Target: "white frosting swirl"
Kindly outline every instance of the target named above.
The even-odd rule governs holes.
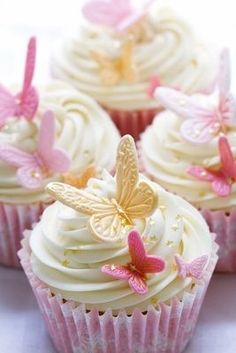
[[[100,67],[91,55],[91,51],[97,50],[113,56],[119,54],[117,36],[112,32],[107,31],[103,28],[99,28],[88,25],[82,27],[77,38],[66,41],[56,49],[51,67],[54,76],[69,82],[79,89],[94,97],[98,102],[106,107],[121,110],[134,110],[156,108],[160,105],[155,100],[150,98],[147,93],[147,89],[150,83],[150,78],[155,74],[160,76],[163,85],[178,87],[185,92],[192,93],[208,89],[214,82],[218,65],[218,59],[204,46],[197,42],[189,26],[172,11],[163,8],[152,16],[148,16],[145,20],[151,28],[151,41],[136,44],[134,51],[134,62],[137,68],[138,78],[133,84],[123,80],[111,87],[103,84],[100,75],[101,71]]]
[[[8,119],[6,124],[0,131],[0,143],[7,143],[27,152],[32,152],[37,148],[38,134],[38,130],[43,113],[48,110],[53,110],[56,121],[56,135],[55,146],[63,149],[67,153],[71,160],[71,167],[69,172],[77,175],[83,172],[91,164],[111,170],[114,166],[117,146],[119,142],[119,135],[114,125],[108,116],[93,99],[64,83],[55,81],[39,90],[40,104],[36,117],[30,122],[23,118],[16,118]],[[60,175],[53,175],[44,179],[41,188],[34,190],[26,189],[19,185],[16,176],[16,168],[9,166],[7,163],[0,161],[0,201],[12,203],[28,203],[42,201],[46,202],[50,199],[48,195],[44,190],[46,184],[51,181],[60,180]]]
[[[183,139],[180,133],[180,127],[185,119],[169,111],[165,111],[157,115],[153,123],[145,132],[142,136],[140,146],[141,157],[145,170],[151,178],[159,183],[168,190],[182,196],[197,207],[214,210],[221,209],[227,210],[236,206],[236,182],[232,186],[232,193],[227,197],[220,197],[215,194],[211,187],[211,183],[198,180],[188,174],[187,170],[192,164],[206,168],[219,166],[220,160],[218,146],[218,142],[219,136],[213,136],[212,140],[206,144],[193,144]],[[217,107],[218,103],[218,95],[209,96],[195,95],[195,99],[200,102],[202,106],[213,109]],[[232,148],[234,155],[236,155],[236,125],[230,125],[228,130],[227,137]]]
[[[156,184],[150,184],[158,194],[160,208],[156,209],[150,218],[144,220],[136,220],[134,226],[140,233],[145,242],[146,251],[150,254],[162,257],[166,262],[165,271],[148,276],[147,283],[149,289],[147,294],[142,296],[133,292],[126,281],[116,279],[101,272],[102,264],[127,264],[130,260],[126,240],[117,243],[96,241],[88,225],[89,216],[77,212],[72,209],[57,202],[47,208],[40,221],[31,233],[30,244],[32,251],[32,264],[34,273],[56,294],[61,294],[64,299],[73,300],[79,303],[85,303],[88,309],[94,306],[103,311],[109,308],[116,311],[124,307],[128,312],[137,306],[144,312],[147,308],[148,304],[168,300],[176,295],[181,295],[192,283],[192,278],[180,279],[174,266],[174,255],[180,252],[186,261],[190,261],[204,255],[208,255],[210,259],[213,247],[213,240],[203,219],[197,211],[185,201],[167,192]],[[103,180],[90,179],[87,191],[97,195],[111,198],[115,196],[115,179],[108,174],[104,174]]]

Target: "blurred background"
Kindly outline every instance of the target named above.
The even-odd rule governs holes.
[[[48,75],[47,65],[53,43],[59,38],[69,35],[75,35],[78,29],[81,20],[80,13],[80,8],[85,0],[0,0],[0,82],[9,83],[18,81],[22,75],[22,70],[28,37],[32,35],[36,35],[38,39],[38,48],[36,77],[36,81],[43,82]],[[235,0],[214,1],[210,0],[157,0],[157,5],[170,5],[176,9],[179,13],[191,23],[199,38],[214,43],[219,47],[226,46],[231,48],[232,64],[235,63],[233,70],[236,74],[236,40],[235,36],[236,30]],[[236,78],[233,82],[236,91]]]

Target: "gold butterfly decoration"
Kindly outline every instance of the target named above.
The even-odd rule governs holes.
[[[134,140],[130,135],[126,135],[121,140],[118,148],[116,166],[116,193],[114,198],[102,198],[91,193],[86,190],[82,190],[66,184],[58,182],[52,182],[47,185],[46,190],[57,200],[79,212],[90,216],[89,224],[93,234],[99,240],[110,242],[121,241],[125,236],[128,229],[132,228],[135,219],[141,219],[145,221],[146,217],[150,216],[156,208],[158,200],[158,196],[151,187],[144,181],[139,181],[138,163],[136,150]]]
[[[98,64],[100,67],[101,73],[100,71],[102,82],[108,86],[112,86],[116,84],[123,79],[129,82],[134,82],[137,78],[137,71],[133,59],[134,42],[132,38],[128,37],[123,43],[121,49],[121,53],[120,57],[116,58],[112,58],[105,54],[101,52],[97,51],[92,51],[91,54],[93,58]]]
[[[95,177],[96,177],[96,168],[92,165],[91,165],[81,174],[77,176],[75,175],[69,174],[65,174],[63,178],[64,179],[64,183],[69,184],[77,188],[85,188],[87,185],[89,179]]]

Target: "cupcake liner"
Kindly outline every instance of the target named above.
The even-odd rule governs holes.
[[[151,124],[153,120],[156,115],[161,109],[138,110],[136,111],[120,111],[107,108],[104,108],[110,116],[120,132],[122,136],[126,134],[129,134],[133,136],[135,140],[138,140],[140,134],[145,130],[147,126]]]
[[[199,210],[205,219],[210,229],[210,231],[216,233],[216,241],[219,246],[219,260],[216,267],[216,271],[223,272],[236,272],[236,206],[227,212],[221,210],[217,211],[213,211],[205,209]]]
[[[0,203],[0,264],[15,267],[20,267],[20,263],[18,258],[17,253],[21,247],[21,241],[23,237],[23,231],[26,229],[31,229],[32,224],[39,221],[40,216],[47,205],[42,203],[38,203],[30,205],[16,205],[12,204]]]
[[[160,303],[157,307],[150,305],[144,314],[137,308],[133,311],[132,315],[127,315],[126,310],[121,310],[115,317],[109,309],[102,313],[95,309],[87,311],[85,305],[77,304],[72,301],[64,301],[60,295],[53,295],[43,282],[38,279],[34,274],[31,267],[28,239],[26,238],[22,243],[23,247],[19,253],[22,266],[28,278],[36,297],[51,337],[59,353],[178,353],[183,352],[192,335],[204,297],[207,288],[217,260],[216,249],[216,245],[209,264],[202,279],[197,281],[194,288],[185,291],[180,300],[176,297],[171,300],[168,304],[164,303]]]

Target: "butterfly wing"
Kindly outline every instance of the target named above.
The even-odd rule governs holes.
[[[157,88],[162,86],[162,84],[161,79],[159,75],[155,75],[151,77],[149,85],[147,91],[148,96],[152,98],[154,97],[154,94]]]
[[[121,58],[122,70],[122,75],[124,79],[130,82],[134,82],[135,81],[137,76],[137,72],[133,59],[133,57],[134,43],[132,39],[128,38],[124,43],[123,45]]]
[[[192,261],[188,266],[188,276],[191,276],[197,279],[201,278],[202,275],[205,267],[208,261],[208,256],[206,255],[204,255]]]
[[[42,176],[41,171],[33,155],[20,150],[10,145],[0,145],[0,159],[12,166],[18,168],[16,173],[17,179],[22,186],[29,189],[35,189],[41,186],[42,180]]]
[[[8,90],[1,85],[0,86],[0,127],[4,125],[7,119],[7,118],[14,117],[17,109],[17,106],[15,98]]]
[[[155,256],[146,256],[145,259],[144,264],[143,262],[142,268],[145,274],[146,273],[156,273],[161,272],[164,270],[165,266],[165,262],[162,258]]]
[[[128,243],[129,251],[131,258],[131,263],[142,273],[143,273],[142,269],[145,259],[146,253],[144,245],[141,237],[138,232],[134,230],[135,231],[131,231],[128,236]]]
[[[5,162],[11,166],[19,168],[19,167],[28,166],[32,167],[36,166],[36,164],[35,159],[33,155],[25,152],[17,148],[7,144],[4,144],[0,145],[0,159]]]
[[[138,169],[138,163],[136,150],[134,141],[131,136],[127,135],[121,139],[120,144],[118,148],[116,166],[116,174],[117,192],[116,199],[126,212],[131,218],[144,218],[152,213],[153,210],[157,203],[157,196],[150,186],[144,182],[140,182],[138,185],[139,176]]]
[[[185,140],[195,144],[203,144],[208,142],[213,138],[215,131],[215,121],[213,118],[209,117],[207,118],[189,119],[184,121],[181,126],[180,130],[181,134]]]
[[[138,274],[134,273],[132,273],[132,275],[129,279],[128,281],[130,286],[133,291],[140,295],[144,295],[148,292],[148,288],[146,283],[144,279]]]
[[[125,266],[119,265],[115,265],[111,264],[113,265],[104,265],[101,270],[102,272],[118,279],[121,279],[128,280],[132,274],[132,272]]]
[[[219,139],[219,146],[218,144],[220,157],[222,171],[226,176],[235,180],[236,180],[236,163],[229,143],[227,138],[225,136],[221,136]]]
[[[98,25],[106,26],[116,28],[122,20],[129,16],[132,12],[132,8],[130,0],[111,0],[107,1],[103,0],[91,0],[84,5],[82,9],[83,14],[89,21]]]
[[[183,259],[180,255],[175,255],[175,262],[177,267],[178,275],[182,278],[186,278],[187,276],[187,265]]]
[[[111,242],[116,242],[122,240],[124,235],[122,234],[123,226],[122,221],[115,207],[110,203],[105,205],[106,206],[103,211],[92,215],[90,219],[90,226],[93,234],[96,238],[97,240]]]
[[[106,211],[109,212],[111,208],[108,200],[101,199],[98,197],[87,192],[83,190],[78,189],[70,185],[58,182],[50,182],[46,187],[47,192],[53,196],[57,200],[58,200],[67,206],[72,208],[77,211],[85,214],[92,215],[95,213],[102,213]]]
[[[117,190],[116,199],[120,205],[124,206],[124,207],[128,205],[132,198],[133,192],[137,185],[139,176],[138,171],[138,162],[136,150],[134,141],[132,137],[127,135],[122,138],[118,147],[116,165],[116,178]]]
[[[28,189],[38,189],[42,184],[43,177],[40,168],[35,167],[31,166],[27,167],[28,166],[26,166],[19,168],[17,171],[17,178],[20,184],[24,187]]]
[[[148,9],[155,0],[145,0],[147,1],[143,1],[143,4],[141,9],[135,9],[131,10],[129,16],[127,16],[118,24],[117,29],[119,31],[123,31],[127,29],[133,25],[141,19],[145,15],[148,10]]]
[[[230,194],[231,190],[231,186],[229,182],[223,173],[219,171],[220,172],[213,172],[209,171],[204,168],[196,166],[192,166],[187,170],[188,174],[189,174],[197,179],[202,181],[211,182],[212,188],[214,192],[218,195],[222,197],[228,196]]]
[[[93,58],[99,65],[101,69],[100,73],[102,80],[102,81],[105,85],[110,86],[114,85],[120,80],[121,76],[120,72],[117,68],[117,61],[114,59],[109,58],[108,56],[104,54],[97,51],[92,51],[91,54]]]
[[[70,167],[70,160],[66,153],[62,150],[53,148],[55,141],[55,119],[53,113],[50,111],[48,111],[43,115],[39,131],[38,152],[45,165],[49,170],[54,172],[63,173],[67,171]]]
[[[168,109],[174,112],[182,117],[186,119],[198,119],[207,118],[213,114],[206,109],[198,105],[195,100],[191,97],[181,92],[171,88],[165,87],[158,87],[153,96],[160,101],[166,109]]]
[[[28,119],[32,119],[34,116],[37,110],[39,100],[37,90],[32,86],[32,82],[34,73],[35,66],[36,48],[36,40],[33,36],[29,41],[26,60],[24,78],[22,92],[17,95],[20,100],[18,112],[18,116],[21,115]]]

